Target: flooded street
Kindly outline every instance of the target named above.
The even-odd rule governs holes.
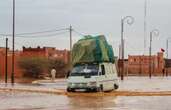
[[[143,97],[139,96],[133,97],[121,97],[103,96],[99,97],[93,96],[85,96],[87,97],[81,96],[65,96],[61,95],[45,94],[30,93],[24,92],[21,93],[13,92],[4,93],[6,92],[0,92],[0,110],[81,110],[79,109],[86,110],[100,110],[98,109],[105,110],[168,110],[171,106],[171,96],[167,97],[158,96],[148,97]]]
[[[85,95],[78,93],[74,93],[77,95],[69,95],[65,94],[65,95],[52,94],[48,93],[49,94],[38,93],[22,92],[6,91],[6,92],[1,90],[0,93],[0,110],[81,110],[116,110],[170,110],[171,106],[171,96],[137,96],[117,96],[111,95],[108,92],[109,95],[99,95],[99,93],[84,93],[87,94],[89,95]],[[116,91],[118,92],[123,90],[128,91],[161,91],[170,91],[171,89],[171,77],[152,77],[152,80],[147,77],[128,77],[123,81],[119,81],[120,88]],[[26,88],[33,89],[37,88],[44,89],[50,89],[61,90],[65,91],[66,85],[66,79],[61,79],[63,80],[59,80],[54,83],[46,83],[42,82],[38,84],[15,84],[14,87],[7,85],[7,87],[16,88]],[[0,87],[5,86],[1,82]]]

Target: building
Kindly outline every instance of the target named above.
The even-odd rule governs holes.
[[[117,66],[118,75],[121,76],[122,68],[122,60],[120,59],[118,59],[116,63],[117,63],[116,66],[117,64],[116,68]],[[124,59],[124,77],[126,75],[127,77],[128,73],[128,67],[127,69],[128,65],[128,59]]]
[[[5,75],[5,71],[6,65],[5,61],[6,55],[6,48],[4,47],[0,47],[0,76],[2,79]],[[22,75],[21,70],[18,66],[17,62],[20,57],[20,51],[15,51],[14,67],[15,69],[14,68],[15,71],[13,72],[18,74],[15,74],[15,77],[21,77]],[[12,72],[12,50],[11,52],[8,48],[7,53],[8,51],[7,56],[7,69],[8,77],[10,77]]]
[[[147,55],[129,55],[128,58],[128,62],[127,69],[128,67],[127,71],[129,72],[126,72],[130,75],[136,75],[138,74],[147,75],[149,74],[150,66],[150,57]],[[165,65],[164,61],[163,52],[158,52],[157,55],[152,55],[151,58],[151,70],[153,75],[158,75],[162,73],[164,68],[164,63]]]
[[[23,51],[21,52],[21,56],[24,57],[42,57],[49,58],[53,58],[61,60],[63,60],[66,64],[69,63],[69,55],[70,55],[69,51],[65,49],[63,50],[59,50],[53,47],[46,47],[40,48],[40,46],[36,47],[38,48],[34,48],[28,47],[29,48],[23,47]]]
[[[19,59],[23,57],[36,57],[51,58],[58,59],[64,61],[64,63],[68,64],[70,60],[69,61],[70,56],[70,52],[69,51],[65,49],[63,50],[59,50],[53,47],[42,47],[42,48],[38,46],[39,47],[33,48],[29,47],[27,48],[25,47],[24,46],[22,51],[15,51],[14,68],[15,77],[22,77],[23,75],[21,68],[19,68],[18,63]],[[0,79],[3,78],[4,78],[5,74],[5,69],[6,65],[5,61],[6,49],[5,47],[0,47]],[[8,48],[7,58],[8,60],[7,65],[7,69],[8,77],[12,76],[11,75],[12,69],[11,71],[12,67],[12,50],[11,52]]]
[[[171,73],[171,59],[165,59],[165,75],[170,75]]]

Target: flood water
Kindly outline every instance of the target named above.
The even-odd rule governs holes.
[[[50,94],[31,93],[25,92],[15,92],[7,91],[9,92],[0,91],[0,110],[170,110],[171,106],[171,96],[116,96],[96,96],[96,94],[92,95],[89,92],[90,95],[84,96],[82,96],[78,94],[75,96],[60,95]],[[147,77],[126,77],[123,81],[119,81],[120,88],[117,90],[136,91],[171,91],[171,77],[153,77],[150,79]],[[38,85],[34,85],[28,84],[30,85],[17,84],[13,87],[20,88],[44,88],[49,89],[47,88],[62,89],[66,90],[66,80],[64,79],[60,80],[53,84],[51,83],[41,83]],[[5,86],[1,82],[0,86]],[[9,84],[7,87],[11,87]]]
[[[152,77],[151,79],[148,77],[125,77],[123,81],[122,82],[119,78],[119,89],[117,90],[134,91],[171,91],[171,77]],[[14,88],[15,87],[20,88],[45,88],[49,89],[47,88],[57,89],[61,89],[65,90],[67,85],[67,83],[66,79],[60,79],[62,80],[57,80],[55,81],[57,82],[53,83],[49,81],[49,83],[45,82],[43,84],[43,82],[36,84],[15,84]],[[3,82],[1,83],[0,81],[0,87],[4,87],[6,86]],[[12,84],[8,84],[7,87],[14,87],[10,85]]]
[[[118,97],[112,96],[69,96],[50,94],[41,94],[35,93],[21,92],[2,92],[1,90],[0,95],[0,110],[170,110],[171,106],[171,96],[164,97],[162,96],[149,96],[145,97],[139,96],[130,97],[120,96]]]

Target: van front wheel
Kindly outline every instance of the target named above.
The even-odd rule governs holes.
[[[101,84],[99,88],[99,92],[103,92],[103,85]]]
[[[114,84],[114,89],[118,89],[120,87],[116,84]]]
[[[67,88],[67,92],[74,92],[74,89],[70,88]]]

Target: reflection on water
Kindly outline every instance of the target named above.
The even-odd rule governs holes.
[[[8,92],[0,92],[0,110],[8,109],[8,110],[12,109],[21,110],[31,110],[54,110],[58,109],[67,110],[80,110],[80,108],[85,109],[97,109],[110,107],[114,107],[115,105],[115,101],[116,97],[106,97],[100,96],[102,97],[92,96],[66,96],[58,95],[50,94],[52,95],[46,94],[28,93],[24,92],[26,93]]]
[[[171,96],[164,97],[162,96],[150,96],[144,97],[139,96],[133,97],[124,97],[104,96],[78,96],[65,96],[63,95],[45,94],[30,93],[24,92],[20,93],[14,92],[4,92],[0,91],[0,110],[170,110],[171,106]],[[92,93],[87,93],[90,94]]]
[[[103,108],[114,107],[115,105],[115,101],[116,97],[113,97],[109,96],[105,97],[101,96],[102,97],[90,96],[82,96],[84,97],[78,96],[71,96],[73,97],[68,97],[69,103],[70,108],[73,109],[83,108],[88,109]]]

